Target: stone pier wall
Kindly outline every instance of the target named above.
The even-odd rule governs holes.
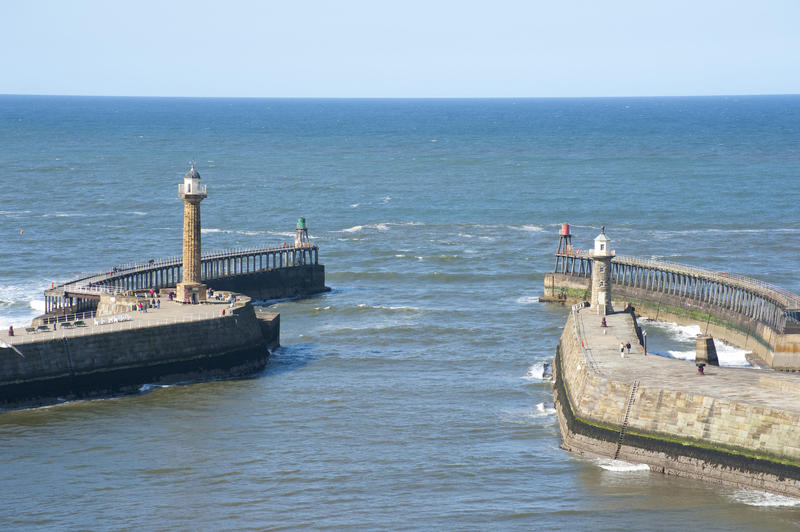
[[[206,284],[213,289],[237,292],[245,294],[254,300],[268,300],[295,297],[328,291],[325,285],[325,269],[323,265],[309,264],[290,268],[283,268],[240,274],[233,276],[207,280]]]
[[[565,327],[554,359],[555,401],[565,449],[587,455],[614,458],[620,441],[618,459],[646,464],[654,471],[785,494],[800,497],[800,414],[712,397],[652,387],[639,386],[632,395],[632,383],[618,380],[595,369],[582,351],[571,314]],[[632,403],[624,436],[620,438],[626,410],[632,398]]]
[[[58,398],[71,399],[134,392],[144,383],[170,382],[212,377],[234,377],[253,373],[264,366],[269,355],[268,348],[279,343],[279,319],[276,314],[256,315],[252,306],[247,303],[226,316],[180,323],[158,325],[101,333],[69,336],[20,344],[24,358],[8,348],[0,348],[0,408],[55,403]]]

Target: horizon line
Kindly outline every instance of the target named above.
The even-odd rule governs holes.
[[[800,96],[800,93],[767,93],[707,94],[661,95],[656,94],[638,95],[605,95],[599,96],[593,95],[571,96],[188,96],[166,95],[123,95],[101,94],[66,94],[44,93],[8,93],[0,92],[0,97],[14,96],[19,97],[108,98],[141,98],[164,99],[226,99],[255,100],[259,99],[284,100],[490,100],[577,99],[625,99],[648,98],[704,98],[727,97],[761,97],[784,96]]]

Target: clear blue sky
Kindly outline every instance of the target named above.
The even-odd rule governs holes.
[[[0,0],[0,94],[19,94],[287,97],[534,97],[800,93],[800,0],[605,0],[509,0],[463,1],[410,0],[258,1],[252,0],[176,1]]]

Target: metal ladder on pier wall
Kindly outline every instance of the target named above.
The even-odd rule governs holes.
[[[639,380],[634,380],[632,384],[623,421],[620,432],[614,457],[614,460],[618,459],[619,454],[623,443],[625,432],[629,422],[629,417],[635,398],[635,394],[639,385]]]

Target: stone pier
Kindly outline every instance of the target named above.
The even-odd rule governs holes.
[[[645,353],[641,344],[641,335],[632,314],[619,312],[606,316],[607,328],[601,327],[601,318],[582,305],[576,305],[568,318],[554,358],[555,399],[564,448],[582,454],[646,464],[653,471],[800,497],[800,375],[769,370],[708,366],[704,375],[698,375],[694,362],[671,359]],[[619,345],[629,343],[633,347],[621,357]]]

